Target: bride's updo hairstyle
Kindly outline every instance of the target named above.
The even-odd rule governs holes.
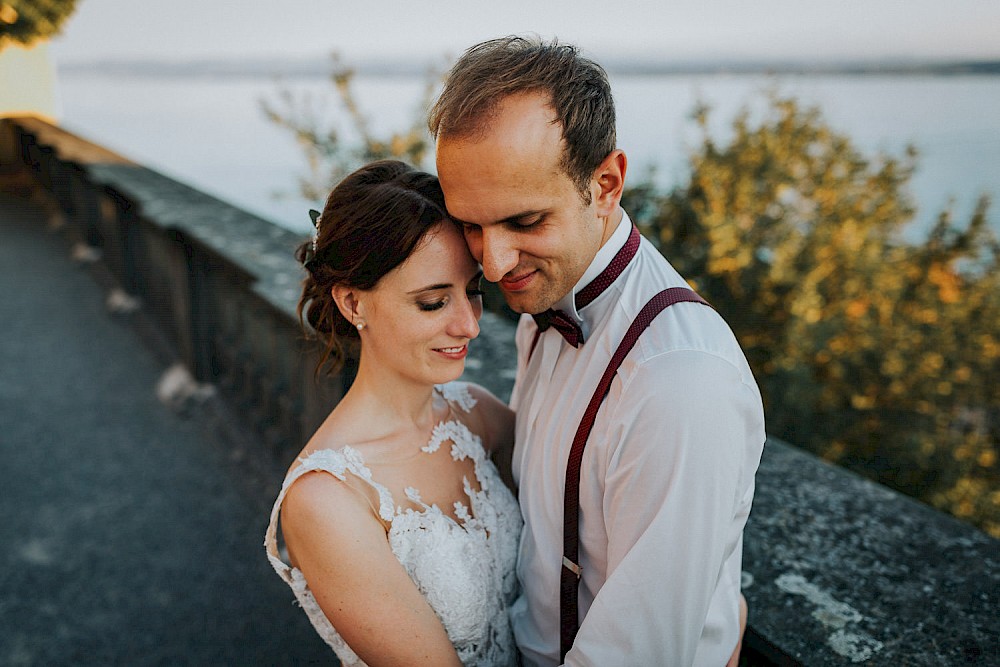
[[[317,222],[315,240],[304,243],[297,250],[296,257],[308,271],[298,306],[298,317],[326,346],[316,370],[318,375],[326,365],[330,374],[336,372],[343,363],[347,344],[359,338],[358,331],[340,312],[332,296],[333,285],[342,284],[365,290],[375,287],[379,280],[407,259],[430,228],[448,218],[441,189],[435,176],[419,171],[399,161],[383,160],[364,166],[343,179],[332,191]]]

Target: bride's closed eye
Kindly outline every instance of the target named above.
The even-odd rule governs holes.
[[[471,301],[480,301],[485,292],[481,289],[482,272],[479,272],[470,280],[465,289],[467,298]],[[426,312],[432,312],[440,309],[447,305],[450,301],[450,296],[444,295],[440,299],[432,300],[423,300],[419,299],[415,302],[420,310]],[[443,290],[451,288],[451,285],[434,285],[431,289],[439,289]]]
[[[423,311],[428,312],[438,310],[445,306],[449,300],[447,296],[439,300],[431,302],[422,302],[418,301],[417,306]]]

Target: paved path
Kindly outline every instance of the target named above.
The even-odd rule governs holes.
[[[41,210],[24,200],[0,192],[0,665],[256,665],[333,664],[332,655],[317,637],[284,583],[270,570],[261,545],[268,511],[284,464],[216,437],[195,418],[183,419],[156,401],[153,388],[165,368],[143,346],[130,326],[106,314],[103,293],[86,269],[72,262],[66,240],[46,228]]]

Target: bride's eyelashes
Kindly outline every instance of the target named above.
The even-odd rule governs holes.
[[[485,293],[481,288],[482,276],[480,272],[466,287],[466,296],[471,301],[481,298]],[[428,312],[439,310],[449,303],[449,297],[446,296],[436,301],[417,301],[417,306],[421,311]]]
[[[450,300],[446,297],[438,301],[428,303],[426,302],[418,302],[417,305],[420,310],[426,312],[430,312],[438,310],[444,307]],[[480,299],[485,293],[480,289],[468,289],[466,294],[470,301]]]
[[[446,297],[437,301],[431,302],[422,302],[418,301],[417,304],[420,310],[427,312],[439,310],[445,306],[448,302],[448,298]]]

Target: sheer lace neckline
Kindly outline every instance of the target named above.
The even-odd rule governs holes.
[[[445,399],[448,408],[447,415],[434,426],[428,441],[418,452],[435,454],[445,442],[451,441],[451,458],[456,462],[471,459],[478,489],[474,488],[469,479],[463,475],[462,482],[465,497],[453,502],[454,515],[444,511],[435,502],[429,505],[424,502],[418,489],[413,486],[406,486],[403,490],[405,498],[421,509],[404,508],[396,503],[390,490],[375,479],[362,453],[352,445],[346,444],[338,448],[326,448],[315,450],[305,457],[299,459],[299,470],[324,468],[335,459],[340,459],[339,465],[375,489],[379,497],[378,516],[391,527],[394,519],[402,515],[413,516],[441,516],[456,526],[469,530],[477,527],[475,507],[484,491],[484,481],[480,468],[485,456],[481,439],[469,429],[458,417],[456,407],[467,414],[474,408],[477,402],[463,382],[434,386],[435,392]]]
[[[299,469],[326,468],[332,459],[341,459],[336,463],[375,489],[379,497],[378,517],[391,526],[399,516],[430,515],[443,517],[458,527],[468,530],[477,528],[475,507],[484,490],[485,481],[479,468],[486,457],[479,437],[471,432],[466,425],[456,418],[449,418],[439,422],[432,430],[429,440],[419,451],[426,454],[435,454],[444,443],[451,441],[451,458],[456,462],[471,458],[477,489],[464,474],[462,480],[465,498],[453,502],[454,515],[445,511],[436,503],[428,504],[424,502],[419,490],[413,486],[405,486],[404,497],[420,509],[398,505],[387,487],[375,479],[361,452],[351,445],[344,445],[338,449],[328,448],[315,450],[300,460]]]

